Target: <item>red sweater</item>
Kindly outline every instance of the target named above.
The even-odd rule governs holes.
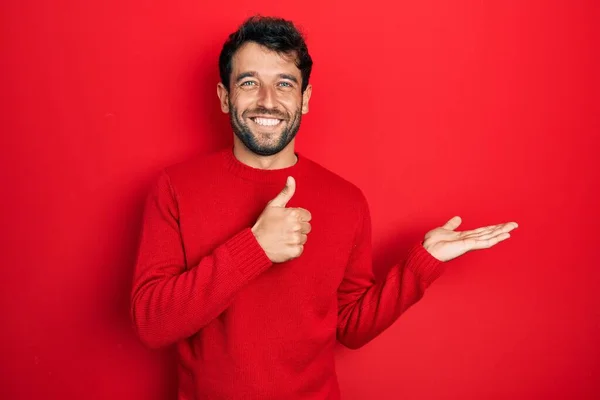
[[[420,243],[413,246],[404,261],[392,267],[384,280],[376,283],[372,272],[371,223],[368,204],[362,192],[354,185],[300,154],[296,165],[278,170],[255,169],[237,161],[230,148],[165,169],[157,180],[146,203],[132,293],[132,317],[141,340],[151,348],[176,344],[178,353],[179,399],[325,399],[334,400],[340,397],[334,362],[334,346],[337,340],[352,350],[361,347],[387,328],[409,307],[421,298],[426,288],[441,274],[443,264],[428,253]],[[268,202],[282,190],[288,175],[295,177],[297,188],[287,207],[302,207],[311,211],[311,229],[302,256],[284,263],[272,264],[253,235],[251,228]]]

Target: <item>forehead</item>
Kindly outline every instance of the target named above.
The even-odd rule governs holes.
[[[283,73],[292,74],[300,78],[300,71],[295,63],[296,58],[294,54],[287,55],[285,54],[280,54],[254,42],[247,42],[237,50],[232,59],[232,71],[234,75],[248,71],[254,71],[261,75],[267,76],[270,75],[277,75]]]

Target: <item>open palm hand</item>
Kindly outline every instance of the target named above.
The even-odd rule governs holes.
[[[472,250],[484,249],[489,248],[510,237],[510,231],[518,227],[517,222],[511,222],[483,227],[472,230],[459,232],[455,231],[462,222],[461,218],[457,216],[451,219],[444,225],[428,232],[424,238],[423,247],[434,257],[441,261],[448,261],[458,257]]]

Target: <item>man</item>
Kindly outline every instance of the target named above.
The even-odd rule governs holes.
[[[312,88],[309,83],[312,61],[303,38],[291,22],[275,18],[253,17],[246,21],[225,43],[219,59],[221,79],[217,89],[222,111],[229,114],[234,135],[233,147],[167,168],[157,180],[146,205],[132,292],[132,316],[139,336],[149,347],[178,346],[179,399],[336,399],[340,397],[334,362],[335,339],[351,349],[359,348],[390,326],[400,314],[422,297],[425,289],[442,273],[442,263],[475,249],[488,248],[509,237],[516,224],[509,223],[456,233],[461,218],[456,217],[426,234],[423,241],[413,246],[404,261],[392,267],[383,281],[375,283],[372,272],[371,223],[368,204],[361,189],[293,150],[302,115],[308,112]]]

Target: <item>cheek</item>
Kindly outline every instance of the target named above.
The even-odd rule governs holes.
[[[252,97],[250,94],[238,91],[235,92],[230,95],[230,102],[238,111],[240,113],[247,109],[252,102],[253,102]]]
[[[298,109],[302,107],[302,97],[296,96],[282,96],[280,100],[280,103],[288,112],[292,114],[296,113]]]

